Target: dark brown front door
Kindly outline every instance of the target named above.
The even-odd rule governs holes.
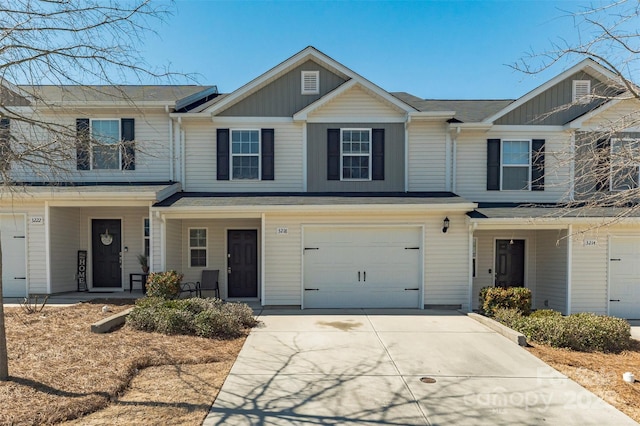
[[[121,221],[116,219],[94,219],[92,222],[92,266],[93,272],[93,288],[122,287],[121,276],[120,256],[121,240]]]
[[[228,230],[228,297],[257,297],[257,230]]]
[[[524,240],[496,240],[496,263],[495,267],[496,273],[495,285],[501,287],[524,287]]]

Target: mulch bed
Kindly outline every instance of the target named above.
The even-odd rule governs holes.
[[[132,397],[138,406],[135,410],[140,419],[134,423],[162,424],[166,419],[190,413],[195,425],[202,421],[217,392],[207,393],[202,389],[219,387],[241,348],[245,338],[222,341],[189,336],[172,336],[141,332],[125,326],[109,334],[95,334],[90,332],[90,324],[130,307],[130,302],[109,301],[109,312],[103,312],[104,300],[67,307],[46,306],[42,313],[26,314],[19,308],[5,308],[10,381],[0,383],[0,424],[54,424],[103,409],[136,391],[130,385],[140,372],[149,367],[166,366],[167,379],[162,375],[143,380],[143,386],[157,386],[154,392],[144,392]],[[186,388],[198,389],[197,393],[205,392],[207,401],[199,400],[185,392]],[[154,418],[153,407],[169,407],[173,405],[177,412],[164,410]],[[191,383],[185,381],[185,375],[170,372],[189,372]],[[168,381],[172,376],[177,385]]]

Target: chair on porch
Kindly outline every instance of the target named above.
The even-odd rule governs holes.
[[[188,292],[190,297],[194,294],[199,297],[202,297],[202,291],[213,291],[216,298],[220,298],[219,285],[218,279],[219,275],[219,270],[203,270],[201,281],[193,282],[188,282],[181,284],[181,294]]]

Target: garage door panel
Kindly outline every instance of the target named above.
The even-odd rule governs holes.
[[[2,263],[3,297],[24,297],[27,295],[26,280],[25,244],[26,244],[24,220],[21,216],[0,216],[0,242],[2,245]]]
[[[610,295],[609,310],[610,315],[630,319],[640,319],[640,238],[612,238],[610,260]]]
[[[373,228],[315,228],[305,231],[304,271],[305,299],[305,307],[312,308],[381,307],[400,307],[415,308],[419,306],[420,287],[421,267],[421,229],[416,227],[406,228]]]

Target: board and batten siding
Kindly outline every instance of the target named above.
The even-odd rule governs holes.
[[[18,165],[12,169],[12,177],[18,181],[43,181],[43,175],[47,175],[47,181],[102,182],[147,182],[170,181],[170,165],[171,157],[169,149],[169,118],[166,114],[150,113],[143,115],[136,111],[118,110],[112,113],[101,111],[93,113],[84,111],[76,116],[60,118],[62,124],[70,126],[71,129],[75,129],[75,118],[108,119],[135,118],[135,170],[77,170],[75,144],[69,147],[70,151],[70,160],[65,163],[56,164],[56,168],[46,172],[40,169],[34,170]],[[26,131],[28,138],[37,138],[47,141],[51,139],[40,132]],[[15,127],[12,122],[12,132]]]
[[[217,119],[215,123],[207,122],[184,122],[184,127],[186,134],[186,179],[183,185],[184,191],[223,192],[250,192],[271,191],[298,192],[303,190],[303,171],[302,124],[296,123],[253,122],[244,124],[240,124]],[[216,147],[216,128],[243,129],[250,129],[273,128],[275,144],[274,149],[274,160],[275,180],[217,180]]]
[[[219,114],[221,116],[258,117],[291,117],[297,112],[343,84],[347,80],[313,61],[309,60],[291,70],[268,84]],[[301,71],[319,71],[319,94],[301,95]]]
[[[477,238],[476,256],[476,277],[473,278],[472,295],[471,301],[473,309],[479,309],[479,298],[480,290],[484,287],[495,285],[495,242],[497,239],[516,240],[525,240],[525,286],[532,290],[534,302],[535,304],[537,285],[536,256],[537,234],[535,231],[519,230],[479,230],[473,233],[473,237]]]
[[[357,123],[310,123],[307,127],[307,191],[312,192],[369,192],[404,191],[404,123],[375,123],[359,122]],[[327,180],[327,129],[351,128],[380,129],[385,129],[384,157],[385,169],[384,180],[358,181]]]
[[[228,294],[227,287],[227,231],[245,229],[257,231],[258,241],[258,281],[260,281],[260,220],[256,219],[188,219],[178,220],[168,219],[166,223],[171,224],[173,229],[177,228],[172,222],[180,223],[181,238],[176,242],[176,237],[171,237],[172,244],[179,244],[181,256],[180,263],[175,269],[184,275],[183,282],[192,282],[201,281],[202,269],[219,270],[219,276],[220,298],[226,298]],[[191,267],[189,259],[189,228],[207,228],[207,267]],[[258,294],[260,294],[260,283],[258,283]]]
[[[80,238],[80,249],[88,251],[88,260],[87,281],[90,287],[92,286],[92,267],[91,230],[91,223],[93,219],[117,219],[121,220],[121,244],[123,252],[122,261],[122,287],[128,290],[129,286],[129,273],[141,273],[141,267],[137,259],[137,255],[143,252],[143,218],[148,217],[149,213],[148,208],[144,207],[84,207],[80,209],[80,224],[79,228]],[[125,246],[129,248],[126,253],[123,249]]]
[[[445,123],[438,123],[428,122],[424,123],[416,122],[412,122],[409,127],[408,160],[408,191],[446,191],[446,163],[447,159],[446,152],[446,127]]]
[[[580,71],[546,90],[498,119],[493,123],[497,125],[563,125],[592,110],[601,102],[602,96],[612,96],[605,93],[611,93],[601,82],[584,71]],[[600,96],[590,103],[566,106],[572,104],[573,86],[573,80],[591,80],[591,90]]]
[[[568,260],[567,255],[567,235],[566,231],[545,230],[536,232],[536,270],[537,280],[535,288],[535,302],[532,306],[537,309],[552,309],[567,314],[567,295],[568,294],[567,277]]]
[[[51,207],[49,211],[49,222],[50,236],[49,240],[50,248],[51,292],[54,293],[73,291],[77,291],[77,281],[76,277],[77,269],[77,252],[81,244],[79,239],[81,223],[81,214],[80,209],[76,208],[56,207]]]
[[[365,214],[361,212],[336,214],[330,216],[314,214],[283,215],[279,214],[267,214],[265,218],[265,294],[264,305],[298,305],[302,304],[303,228],[321,226],[352,226],[356,227],[381,226],[424,226],[425,235],[423,244],[424,262],[424,305],[459,305],[468,310],[468,234],[464,215],[447,214],[451,221],[451,226],[446,234],[441,232],[443,214],[434,213],[426,214]],[[275,231],[281,227],[287,228],[287,234],[279,234]],[[453,266],[443,268],[444,264]]]
[[[461,133],[457,139],[455,188],[458,195],[477,202],[558,202],[564,200],[568,197],[570,189],[570,163],[568,159],[571,137],[569,133],[561,132],[539,132],[533,133],[492,131],[485,133]],[[545,139],[545,182],[543,191],[511,190],[505,191],[487,190],[487,139]]]

